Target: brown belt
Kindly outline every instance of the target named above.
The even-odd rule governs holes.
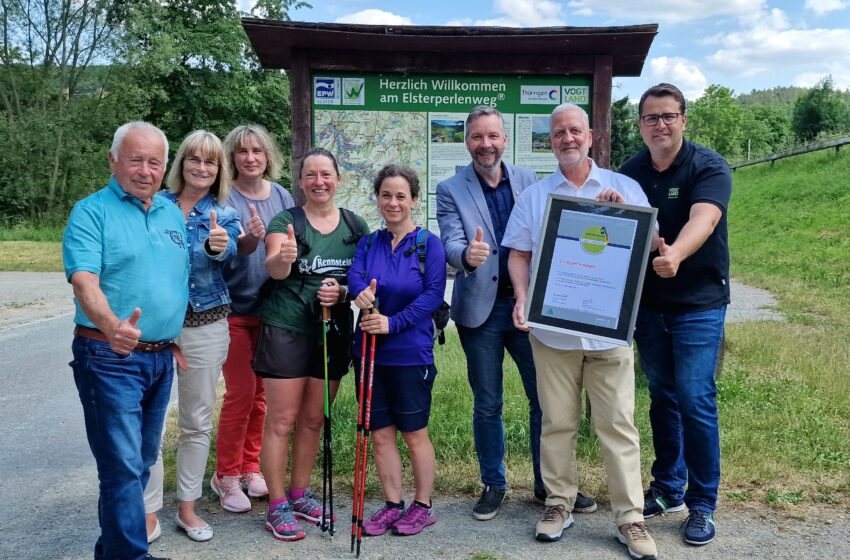
[[[170,341],[159,343],[143,342],[139,341],[134,350],[142,352],[158,352],[170,348],[177,362],[179,368],[185,371],[188,369],[185,357],[179,346],[174,341]],[[106,335],[96,329],[77,325],[74,330],[74,335],[77,336],[109,343],[110,342]]]

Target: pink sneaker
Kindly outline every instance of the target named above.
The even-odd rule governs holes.
[[[404,511],[402,508],[391,507],[386,505],[380,509],[367,521],[363,525],[363,534],[367,536],[378,536],[382,535],[392,528],[402,516]]]
[[[247,472],[242,474],[242,479],[246,488],[248,497],[263,497],[268,495],[268,489],[264,478],[262,474],[258,472]]]
[[[215,472],[211,479],[210,484],[212,489],[220,498],[220,503],[223,508],[228,511],[238,513],[246,512],[251,510],[251,503],[249,499],[243,491],[241,486],[240,477],[236,476],[227,476],[219,477]]]
[[[406,536],[418,534],[425,528],[436,523],[436,516],[433,511],[433,508],[426,508],[415,502],[409,506],[400,519],[393,525],[392,530],[393,534]]]

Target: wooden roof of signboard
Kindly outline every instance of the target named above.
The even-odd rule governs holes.
[[[596,55],[611,55],[613,76],[639,76],[658,27],[654,24],[614,27],[555,27],[533,28],[374,25],[297,22],[243,18],[242,24],[263,67],[289,69],[300,53],[309,52],[310,66],[327,70],[388,71],[418,71],[441,70],[456,73],[548,74],[593,73],[592,58]],[[512,64],[505,64],[504,56],[510,58]]]

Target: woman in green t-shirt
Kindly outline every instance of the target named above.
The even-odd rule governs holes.
[[[322,343],[321,307],[330,307],[333,315],[327,343],[329,390],[331,403],[336,394],[340,380],[349,369],[352,325],[352,315],[344,284],[360,235],[369,231],[364,219],[334,206],[334,198],[340,179],[337,161],[328,150],[313,148],[302,158],[298,180],[306,200],[303,208],[281,212],[270,223],[266,240],[266,269],[275,282],[273,290],[263,305],[261,330],[253,366],[256,374],[264,378],[267,412],[261,458],[262,469],[269,489],[269,507],[265,526],[278,540],[298,540],[305,536],[298,518],[317,524],[322,521],[322,508],[308,487],[317,452],[324,416],[324,361]],[[285,483],[290,435],[292,437],[292,471],[287,489]]]

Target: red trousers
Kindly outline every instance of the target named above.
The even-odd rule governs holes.
[[[230,344],[227,358],[222,369],[226,386],[221,411],[216,441],[216,471],[219,476],[237,476],[247,472],[260,472],[260,455],[266,409],[263,380],[255,375],[251,366],[260,330],[261,320],[259,316],[229,316]]]

